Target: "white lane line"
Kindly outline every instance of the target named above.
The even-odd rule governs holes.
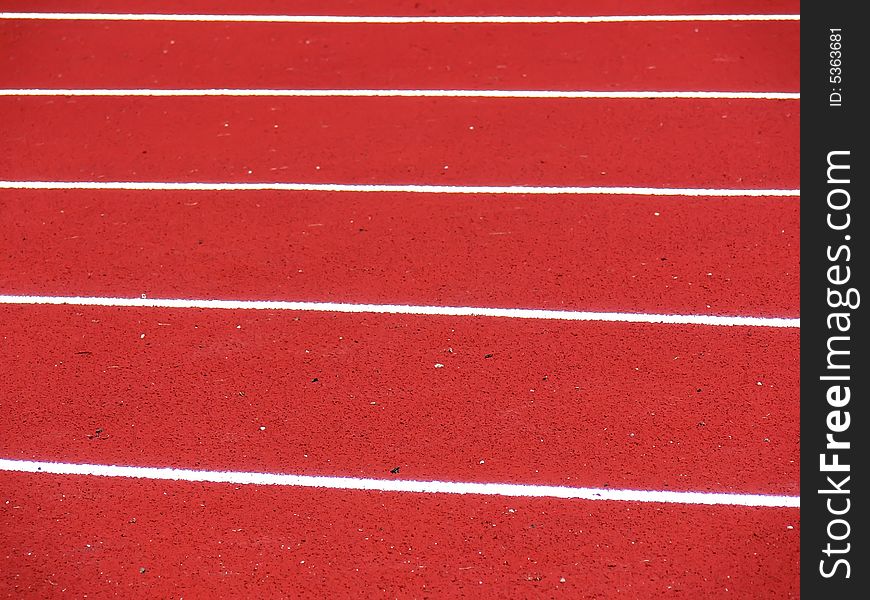
[[[561,24],[623,23],[642,22],[691,22],[742,21],[754,22],[765,21],[800,21],[800,14],[714,14],[692,15],[616,15],[594,16],[381,16],[284,15],[180,14],[106,13],[16,12],[1,12],[0,19],[39,20],[125,21],[223,22],[244,23],[312,23],[335,24]]]
[[[705,325],[720,326],[742,326],[792,328],[800,328],[800,318],[704,315],[604,312],[512,308],[500,308],[374,304],[359,304],[324,302],[192,299],[90,297],[0,295],[0,304],[39,305],[62,305],[118,307],[225,309],[230,310],[275,310],[383,314],[398,314],[432,316],[466,316],[553,320]]]
[[[800,189],[665,188],[647,187],[557,186],[478,186],[444,185],[340,184],[288,183],[216,183],[194,182],[130,182],[108,181],[0,181],[0,189],[59,190],[198,191],[291,191],[336,192],[423,193],[438,194],[503,194],[526,195],[625,195],[715,197],[800,197]]]
[[[448,98],[518,98],[541,99],[742,99],[765,100],[800,100],[800,94],[792,92],[740,92],[718,91],[595,91],[583,90],[577,91],[537,90],[391,89],[237,89],[219,88],[197,89],[75,89],[69,88],[59,89],[12,88],[0,90],[0,96],[75,97],[318,97],[415,97]]]
[[[319,476],[247,472],[207,471],[169,468],[63,463],[0,459],[0,471],[128,478],[193,482],[223,483],[241,485],[262,485],[349,490],[368,490],[388,492],[490,495],[494,496],[623,501],[638,502],[784,508],[800,508],[800,500],[798,496],[618,489],[578,488],[562,486],[440,481],[393,480],[362,478]]]

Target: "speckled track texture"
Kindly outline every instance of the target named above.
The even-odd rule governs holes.
[[[301,311],[44,305],[0,303],[0,461],[0,525],[0,596],[15,598],[357,598],[774,599],[799,597],[799,508],[445,494],[216,483],[23,472],[14,461],[477,483],[506,483],[610,489],[799,496],[799,329]],[[799,314],[799,198],[795,197],[435,194],[365,192],[28,190],[0,189],[0,295],[272,300],[798,318]],[[26,97],[0,95],[0,180],[568,186],[796,190],[799,186],[799,99],[275,98]],[[581,24],[405,24],[124,22],[0,19],[0,88],[107,88],[398,89],[799,92],[799,20]],[[797,1],[770,1],[414,2],[410,0],[259,2],[51,0],[0,0],[0,11],[306,15],[576,15],[797,14]]]

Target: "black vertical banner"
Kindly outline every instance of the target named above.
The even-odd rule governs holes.
[[[866,456],[870,451],[867,409],[870,366],[866,351],[868,346],[867,315],[870,292],[867,287],[869,225],[867,188],[870,169],[868,163],[867,114],[870,108],[866,84],[870,63],[867,40],[870,30],[858,10],[866,7],[860,2],[816,2],[802,2],[801,27],[801,296],[801,585],[803,598],[851,599],[867,597],[870,566],[867,549],[870,539],[866,527],[868,475]]]

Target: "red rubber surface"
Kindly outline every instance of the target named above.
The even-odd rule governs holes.
[[[0,423],[0,455],[22,459],[391,478],[390,469],[401,466],[401,478],[555,484],[600,487],[797,494],[799,477],[798,331],[772,329],[537,322],[497,319],[268,312],[5,306],[6,340],[2,352],[9,371],[2,408],[17,418]],[[33,338],[32,320],[53,335]]]
[[[45,180],[258,181],[496,185],[506,184],[756,188],[799,187],[799,104],[795,102],[659,100],[566,100],[363,98],[5,98],[0,98],[0,113],[8,115],[0,145],[0,178]]]
[[[653,3],[646,0],[585,0],[581,3],[567,3],[563,0],[537,0],[533,3],[516,0],[453,0],[444,4],[414,0],[293,0],[291,13],[285,0],[255,0],[243,3],[220,0],[41,0],[36,7],[31,0],[0,0],[0,11],[123,12],[226,14],[400,15],[553,15],[692,14],[798,14],[799,0],[766,0],[762,4],[755,0],[659,0]]]
[[[799,200],[781,199],[570,197],[425,196],[409,194],[355,194],[67,191],[2,191],[0,197],[0,244],[8,250],[0,255],[0,285],[6,294],[91,295],[294,300],[513,307],[694,314],[737,314],[793,317],[799,315]]]
[[[799,493],[798,330],[310,313],[7,306],[0,307],[0,362],[6,387],[0,401],[0,458],[359,476],[795,495]],[[518,197],[271,193],[0,192],[0,198],[0,294],[74,294],[390,302],[798,317],[798,199]],[[799,596],[799,510],[563,501],[179,483],[0,472],[0,596],[157,597],[790,598]],[[772,188],[799,186],[799,102],[336,99],[136,99],[4,98],[0,100],[0,179],[340,182]],[[71,23],[0,20],[0,87],[345,87],[798,90],[798,23],[450,27]],[[262,2],[0,0],[0,10],[341,14],[489,14],[796,13],[798,2],[582,2],[411,2]]]
[[[657,90],[769,91],[783,92],[799,90],[799,22],[610,24],[421,26],[348,25],[153,23],[13,21],[0,25],[0,86],[7,87],[310,88],[397,88]]]
[[[798,597],[799,515],[796,509],[763,509],[534,500],[242,487],[1,473],[0,487],[9,490],[0,506],[0,585],[19,594],[48,598],[86,591],[88,596],[165,597],[402,597],[456,597],[459,593],[476,598],[550,597],[559,598],[694,598],[702,597],[775,598]]]

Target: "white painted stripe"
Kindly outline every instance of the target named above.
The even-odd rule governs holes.
[[[800,14],[735,14],[671,15],[617,15],[595,16],[344,16],[322,15],[243,15],[221,14],[165,14],[22,12],[1,12],[0,19],[41,20],[126,21],[224,22],[243,23],[312,23],[335,24],[542,24],[546,23],[581,24],[605,23],[660,22],[768,21],[800,21]]]
[[[457,494],[472,494],[497,496],[640,502],[785,508],[800,508],[800,498],[796,496],[643,490],[580,488],[562,486],[438,481],[398,480],[243,472],[208,471],[166,468],[63,463],[0,459],[0,471],[128,478],[196,482],[223,483],[241,485],[262,485],[349,490],[366,490],[390,492]]]
[[[241,310],[275,310],[386,314],[399,314],[433,316],[466,316],[553,320],[705,325],[722,326],[743,326],[793,328],[800,328],[800,318],[669,314],[604,312],[510,308],[499,308],[373,304],[359,304],[324,302],[172,299],[157,298],[79,297],[51,296],[0,295],[0,304],[101,306],[107,307],[188,308]]]
[[[61,190],[198,191],[288,191],[343,192],[419,193],[442,194],[509,194],[532,195],[634,195],[657,196],[725,197],[800,197],[800,189],[748,189],[690,188],[619,187],[583,186],[481,186],[435,185],[350,184],[274,183],[142,182],[92,181],[0,181],[0,189]]]
[[[769,100],[800,100],[800,94],[789,92],[739,92],[717,91],[571,91],[543,90],[485,90],[395,89],[226,89],[222,88],[196,89],[51,89],[16,88],[12,89],[0,89],[0,96],[91,97],[423,97],[446,98],[518,98],[541,99],[746,99]]]

